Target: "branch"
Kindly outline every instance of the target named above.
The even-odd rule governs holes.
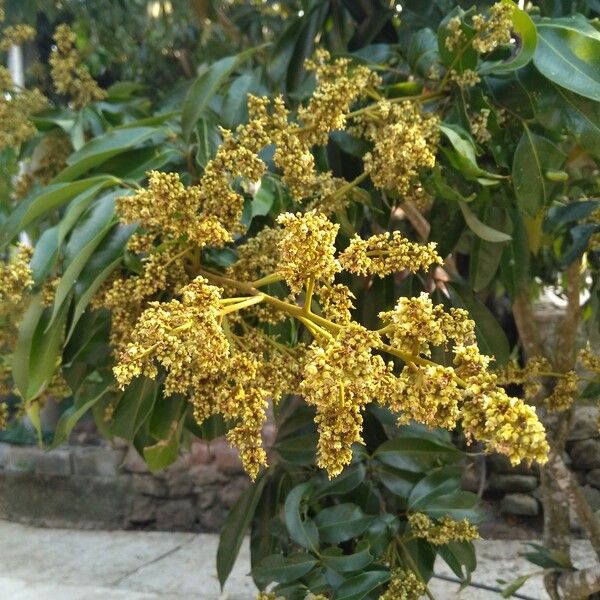
[[[534,319],[530,300],[529,299],[529,292],[528,288],[524,288],[518,295],[515,300],[512,307],[513,314],[523,349],[527,358],[542,355],[543,346],[539,336],[539,332]]]

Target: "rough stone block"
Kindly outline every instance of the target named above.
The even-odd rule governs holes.
[[[23,446],[4,444],[3,457],[5,471],[12,472],[31,473],[35,471],[37,460],[41,452],[38,448],[30,446]]]
[[[36,473],[51,476],[68,476],[72,473],[71,462],[71,455],[68,450],[56,449],[58,450],[46,451],[48,452],[41,451],[37,457],[36,462]]]
[[[539,505],[537,500],[530,495],[522,493],[512,493],[506,495],[501,502],[500,509],[502,513],[523,516],[536,516],[539,512]]]
[[[512,466],[509,459],[506,456],[498,454],[492,454],[487,459],[490,472],[504,474],[537,475],[539,472],[539,467],[534,463],[530,466],[523,462],[516,466]]]
[[[194,482],[188,471],[170,474],[166,481],[168,488],[170,498],[179,498],[191,495],[194,487]]]
[[[103,447],[74,447],[71,449],[72,455],[73,469],[76,474],[88,476],[110,477],[114,477],[118,476],[121,464],[124,458],[124,451]]]
[[[580,488],[587,501],[594,512],[599,511],[600,509],[600,491],[589,485],[587,485]]]
[[[126,519],[132,524],[137,525],[147,525],[156,521],[157,504],[156,500],[150,497],[141,495],[135,495],[132,500],[129,512]]]
[[[227,511],[223,505],[217,504],[207,510],[203,511],[198,514],[198,519],[201,526],[204,531],[212,532],[216,532],[220,530],[223,524]]]
[[[215,465],[195,465],[190,470],[189,474],[196,487],[195,489],[201,489],[205,486],[224,483],[227,479],[224,474],[220,472]]]
[[[160,498],[166,498],[168,495],[168,487],[166,482],[153,476],[152,474],[135,474],[133,477],[133,486],[136,491],[144,495]]]
[[[127,472],[134,473],[149,473],[149,469],[143,459],[133,447],[130,447],[125,456],[122,466],[123,470]]]
[[[600,439],[585,439],[574,443],[570,450],[570,454],[574,468],[580,470],[590,470],[600,468]]]
[[[574,409],[574,414],[569,435],[569,441],[582,440],[599,437],[598,427],[597,427],[599,412],[598,406],[579,406]]]
[[[598,469],[593,469],[586,474],[586,482],[590,485],[595,488],[600,489],[600,468],[596,468]]]
[[[156,512],[156,528],[163,530],[188,530],[194,527],[196,519],[196,513],[191,499],[175,499],[162,502],[158,505]]]
[[[249,485],[249,481],[241,477],[236,477],[222,488],[219,494],[219,498],[220,500],[226,508],[230,509],[235,505],[242,493]]]
[[[489,489],[493,491],[518,492],[531,492],[538,487],[538,480],[535,476],[514,474],[492,474],[489,480]]]

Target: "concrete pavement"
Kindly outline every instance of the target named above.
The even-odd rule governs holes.
[[[0,520],[0,600],[253,600],[256,592],[249,576],[249,554],[247,545],[243,546],[240,556],[225,591],[221,594],[213,565],[218,542],[217,536],[212,534],[129,531],[90,531],[36,528]],[[508,581],[538,569],[518,556],[525,549],[522,541],[491,540],[477,542],[479,565],[473,580],[495,586],[497,578]],[[435,579],[430,588],[437,600],[490,600],[500,598],[497,594],[469,587],[458,594],[456,585]],[[521,589],[522,593],[538,600],[547,600],[539,577],[535,577]],[[574,546],[575,561],[582,567],[591,560],[592,554],[589,545],[578,541]],[[449,570],[441,563],[436,566],[436,572],[450,575]]]

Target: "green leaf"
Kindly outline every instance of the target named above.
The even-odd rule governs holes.
[[[488,61],[483,63],[478,69],[478,73],[485,74],[494,74],[505,73],[517,70],[527,65],[533,58],[537,45],[537,34],[535,25],[530,16],[525,11],[520,9],[512,0],[503,0],[504,3],[512,7],[512,12],[511,16],[513,33],[517,40],[516,50],[508,60],[496,61]]]
[[[91,409],[110,389],[109,382],[105,381],[97,385],[93,391],[86,393],[84,397],[79,396],[75,404],[63,412],[54,430],[54,436],[52,446],[54,448],[68,441],[70,435],[74,427],[87,411]]]
[[[5,246],[16,234],[25,229],[36,220],[55,209],[67,201],[87,190],[92,188],[96,191],[120,183],[114,177],[102,175],[69,183],[48,184],[38,193],[28,197],[19,204],[17,208],[4,223],[0,232],[0,243]]]
[[[326,543],[339,543],[359,536],[365,531],[373,520],[372,516],[365,515],[358,505],[350,503],[343,503],[319,511],[314,520],[319,530],[320,539]]]
[[[458,466],[447,465],[432,470],[414,486],[408,500],[408,508],[413,511],[418,511],[424,507],[430,505],[432,500],[440,496],[453,492],[458,491],[460,487],[460,476],[462,469]]]
[[[298,553],[285,556],[279,554],[275,554],[265,557],[258,566],[252,569],[252,576],[266,583],[274,581],[280,583],[288,583],[301,578],[311,571],[318,562],[313,556],[307,553]]]
[[[496,243],[505,242],[510,240],[511,236],[503,232],[497,230],[481,222],[471,210],[466,203],[459,201],[458,204],[468,226],[477,236],[486,241]]]
[[[538,43],[533,60],[536,67],[545,77],[560,86],[578,94],[596,101],[600,101],[600,34],[583,15],[577,14],[566,17],[551,19],[542,19],[537,23]]]
[[[258,48],[250,48],[237,55],[223,58],[214,63],[201,75],[192,84],[183,103],[181,122],[184,139],[188,142],[197,122],[212,99],[233,71],[237,67],[255,53]]]
[[[264,473],[259,475],[256,482],[244,491],[233,508],[227,516],[221,530],[216,558],[217,575],[222,589],[232,570],[247,532],[255,513],[268,477]]]
[[[345,494],[353,490],[364,481],[366,474],[366,466],[362,463],[356,463],[345,468],[339,475],[328,481],[318,488],[314,498],[319,498],[331,495],[338,495]]]
[[[378,447],[373,455],[378,461],[401,471],[407,471],[415,473],[423,473],[444,462],[453,462],[462,456],[461,452],[453,446],[432,440],[418,437],[399,437],[385,442]]]
[[[75,305],[67,338],[69,340],[80,318],[86,309],[92,297],[113,271],[122,262],[122,253],[135,226],[117,225],[108,232],[90,258],[79,275],[74,287],[75,292],[74,297]]]
[[[151,414],[158,392],[158,386],[155,381],[144,377],[137,377],[123,392],[113,413],[110,429],[112,435],[123,438],[128,441],[132,442],[136,434]]]
[[[463,585],[470,581],[471,575],[477,566],[474,545],[470,542],[451,542],[438,548],[438,553],[457,576],[463,581]]]
[[[440,58],[438,48],[437,36],[433,30],[429,28],[425,28],[419,30],[411,36],[407,53],[407,60],[413,71],[425,77],[429,76],[432,68],[439,64]]]
[[[211,120],[207,118],[199,118],[195,126],[195,130],[197,142],[196,161],[203,169],[207,164],[214,156],[222,140],[217,125]]]
[[[20,393],[26,403],[36,398],[45,388],[55,373],[60,363],[60,355],[63,339],[65,322],[67,314],[66,305],[58,314],[53,323],[49,327],[50,310],[43,307],[40,295],[36,295],[32,299],[28,308],[20,324],[18,336],[13,357],[13,378]]]
[[[494,357],[497,365],[502,366],[508,362],[510,353],[510,347],[505,332],[494,316],[484,304],[478,300],[466,285],[456,280],[447,284],[451,302],[454,306],[467,309],[475,324],[475,330],[478,343],[482,353]]]
[[[510,209],[510,217],[513,224],[512,237],[511,241],[505,246],[502,255],[500,265],[502,280],[511,298],[514,299],[518,295],[522,288],[523,284],[527,281],[529,273],[530,255],[528,235],[522,216],[516,209]]]
[[[374,559],[370,552],[370,547],[367,540],[361,540],[356,546],[352,554],[343,554],[341,548],[335,547],[325,549],[321,554],[321,561],[327,567],[339,573],[343,573],[363,570],[367,566],[372,563]]]
[[[551,192],[554,186],[545,176],[546,172],[550,170],[557,170],[561,168],[565,157],[558,147],[545,137],[533,133],[525,126],[523,133],[515,151],[512,170],[513,184],[517,203],[522,212],[533,217],[544,207],[548,205],[551,197]]]
[[[89,170],[147,140],[153,136],[161,134],[160,130],[153,127],[132,127],[125,129],[114,129],[91,140],[76,152],[70,155],[67,161],[68,166],[54,179],[53,183],[67,182],[72,181]]]
[[[388,490],[401,499],[401,503],[404,504],[414,486],[422,475],[409,471],[405,471],[382,465],[377,471],[378,478],[381,482]]]
[[[389,580],[389,571],[385,570],[375,570],[371,571],[366,571],[347,580],[338,588],[335,596],[336,600],[361,600]]]
[[[388,547],[390,542],[399,531],[400,522],[397,516],[388,513],[384,513],[374,519],[365,537],[366,540],[368,541],[374,555],[377,556],[383,554]]]
[[[296,436],[292,436],[288,438],[276,442],[273,447],[284,461],[295,465],[306,466],[314,464],[316,452],[317,434],[312,432]]]
[[[514,580],[507,586],[502,590],[501,595],[504,598],[509,598],[515,594],[528,580],[531,576],[536,574],[531,573],[519,577]]]
[[[472,288],[476,293],[483,289],[493,280],[500,265],[505,243],[490,242],[485,240],[478,236],[473,236],[469,264],[469,280]],[[491,202],[487,201],[483,207],[482,220],[486,223],[496,223],[502,231],[507,232],[512,228],[512,224],[510,220],[506,209],[499,206],[494,206]]]
[[[171,422],[168,436],[160,440],[153,445],[144,447],[143,454],[145,460],[149,468],[153,473],[161,470],[172,464],[178,459],[181,435],[184,424],[184,419],[180,418]]]
[[[36,287],[40,285],[43,281],[51,272],[57,260],[59,251],[59,227],[56,225],[44,231],[36,243],[30,265],[33,280]]]
[[[313,491],[313,487],[311,482],[305,482],[294,487],[287,496],[284,507],[284,520],[290,536],[293,541],[305,548],[313,552],[318,552],[319,544],[319,532],[315,523],[310,517],[304,516],[303,518],[302,504]]]
[[[85,218],[80,221],[78,225],[72,232],[65,249],[64,267],[65,269],[55,293],[54,306],[51,322],[55,318],[72,289],[75,282],[93,253],[116,222],[114,193],[101,198],[88,212]]]

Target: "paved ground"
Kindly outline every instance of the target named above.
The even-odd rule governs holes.
[[[245,545],[224,594],[220,593],[214,567],[217,539],[215,535],[181,533],[65,530],[36,528],[0,520],[0,599],[27,600],[253,600],[255,594],[251,579],[246,575],[249,569],[248,549]],[[509,581],[520,575],[537,570],[517,555],[524,547],[521,541],[494,541],[478,542],[479,566],[473,580],[495,586],[497,578]],[[458,595],[457,586],[435,579],[430,587],[437,600],[490,600],[500,598],[496,594],[469,587]],[[521,592],[538,600],[546,599],[539,577],[528,582]],[[589,547],[578,542],[573,550],[580,564],[590,557]],[[449,573],[440,563],[435,570],[440,574]]]

